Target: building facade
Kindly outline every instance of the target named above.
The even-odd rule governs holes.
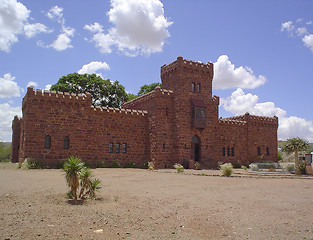
[[[134,161],[138,167],[149,161],[153,161],[157,168],[170,168],[176,163],[180,163],[187,167],[192,167],[196,161],[204,168],[216,168],[219,162],[235,162],[240,161],[241,163],[267,161],[277,161],[277,138],[278,118],[257,116],[248,114],[229,118],[219,118],[219,97],[212,95],[213,64],[190,61],[179,57],[172,63],[161,67],[162,88],[158,87],[153,91],[123,104],[121,109],[100,107],[92,107],[90,94],[76,94],[28,89],[23,101],[22,111],[23,115],[22,119],[15,117],[12,124],[13,133],[12,138],[12,162],[22,162],[27,158],[42,160],[49,165],[55,165],[60,161],[70,156],[78,156],[92,164],[103,162],[105,166],[109,166],[113,161],[118,161],[122,166]]]

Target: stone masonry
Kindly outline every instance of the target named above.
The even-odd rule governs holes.
[[[216,168],[219,162],[235,162],[240,161],[241,163],[267,161],[277,161],[277,136],[278,118],[255,116],[249,114],[228,118],[219,118],[218,108],[219,104],[219,97],[212,95],[213,63],[207,64],[191,61],[179,57],[172,63],[161,67],[162,88],[158,87],[153,91],[123,104],[121,109],[91,106],[91,94],[77,94],[37,90],[29,87],[23,101],[23,118],[15,117],[12,124],[13,133],[12,138],[12,162],[22,162],[27,158],[40,160],[54,167],[58,162],[70,156],[78,156],[92,165],[102,162],[108,167],[113,161],[117,161],[123,166],[130,162],[135,162],[138,167],[149,161],[153,161],[157,168],[170,168],[176,163],[180,163],[187,167],[193,167],[194,162],[199,162],[203,168]]]

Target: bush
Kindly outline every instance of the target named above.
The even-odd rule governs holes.
[[[269,171],[267,172],[275,172],[277,171],[273,168],[271,168],[267,170]]]
[[[26,158],[22,164],[21,167],[23,169],[41,169],[45,167],[45,166],[42,160],[39,160],[30,158]]]
[[[111,162],[110,167],[111,168],[120,168],[121,167],[120,163],[116,160],[115,160]]]
[[[283,171],[288,172],[294,172],[295,170],[295,164],[293,163],[288,163],[283,166]]]
[[[9,143],[8,145],[1,142],[0,143],[0,162],[10,162],[11,154],[11,146]]]
[[[259,168],[257,164],[253,163],[252,162],[249,166],[249,167],[251,170],[252,171],[259,171]]]
[[[227,177],[230,177],[233,172],[233,165],[230,163],[226,163],[220,166],[221,171],[222,169],[222,174]]]
[[[233,165],[233,168],[238,169],[240,169],[242,167],[242,163],[240,161],[236,161]]]
[[[55,165],[56,169],[62,169],[65,161],[67,160],[60,160],[58,161],[57,161]]]
[[[131,162],[126,163],[124,167],[125,168],[136,168],[136,166],[135,162],[131,161]]]
[[[194,167],[195,165],[195,170],[201,170],[201,166],[199,162],[195,162]]]
[[[178,173],[180,173],[184,172],[184,168],[181,164],[175,163],[173,167],[177,170]]]
[[[96,163],[96,168],[105,168],[105,165],[104,161],[100,161]]]
[[[305,161],[301,161],[299,164],[299,168],[301,175],[305,175],[306,173],[306,162]]]
[[[148,162],[148,169],[150,170],[154,170],[154,163],[152,162]]]
[[[144,169],[148,169],[148,162],[146,162],[142,164],[140,168]]]

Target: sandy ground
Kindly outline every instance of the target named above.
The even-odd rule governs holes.
[[[68,203],[65,197],[67,190],[63,173],[59,170],[24,170],[0,167],[0,239],[241,239],[313,239],[313,179],[295,179],[256,177],[232,177],[206,176],[206,171],[200,171],[200,175],[193,175],[192,169],[183,174],[173,171],[152,171],[136,169],[93,169],[94,176],[101,179],[103,187],[98,195],[100,199],[96,200],[87,200],[81,205],[72,205]]]

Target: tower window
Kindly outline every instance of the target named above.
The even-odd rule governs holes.
[[[260,147],[257,147],[257,155],[260,156],[261,156],[261,151]]]
[[[48,135],[45,136],[44,148],[51,148],[51,137]]]
[[[267,147],[266,150],[266,155],[269,156],[270,154],[269,147]]]
[[[227,148],[227,156],[230,156],[230,148]]]
[[[124,153],[124,155],[127,151],[127,145],[128,144],[124,143],[122,145],[122,153]]]
[[[165,149],[165,143],[163,143],[163,149]]]
[[[65,136],[67,137],[64,137],[64,140],[63,149],[69,149],[69,137]]]
[[[197,83],[197,90],[196,88],[197,93],[200,93],[200,83]]]
[[[234,156],[234,148],[231,148],[231,156]]]
[[[195,93],[195,83],[192,83],[191,88],[193,93],[194,91]]]

